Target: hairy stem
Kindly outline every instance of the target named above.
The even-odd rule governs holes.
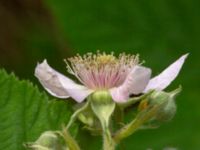
[[[105,132],[104,130],[103,137],[103,150],[115,150],[115,143],[111,136],[109,129],[108,128]]]
[[[81,150],[77,142],[76,141],[70,134],[67,130],[67,129],[63,127],[62,133],[61,131],[60,134],[64,139],[64,140],[69,148],[69,150]]]
[[[74,122],[77,118],[79,114],[86,110],[87,109],[89,105],[89,101],[87,101],[86,104],[81,107],[81,108],[74,112],[70,119],[70,121],[68,123],[66,128],[69,129],[70,127]]]
[[[141,115],[138,115],[135,119],[125,126],[116,132],[113,138],[116,143],[118,143],[123,139],[129,136],[135,132],[138,128],[148,120],[152,118],[157,112],[159,108],[158,104],[157,106],[151,107],[153,108],[149,109],[150,110]]]

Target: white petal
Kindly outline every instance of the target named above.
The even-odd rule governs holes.
[[[59,76],[59,80],[62,85],[67,91],[70,96],[78,102],[82,102],[85,98],[93,92],[94,92],[93,90],[89,89],[86,87],[75,83],[73,84],[69,84],[67,80],[64,80],[66,79],[62,76]]]
[[[121,90],[121,87],[117,87],[119,88],[114,88],[110,89],[110,93],[112,97],[112,98],[115,102],[122,103],[127,101],[129,97],[129,94],[127,92],[123,92],[123,90]]]
[[[71,96],[71,97],[75,97],[74,94],[79,95],[79,96],[76,100],[79,102],[85,99],[85,96],[87,93],[88,92],[84,93],[85,92],[87,88],[81,85],[75,83],[75,82],[61,74],[49,66],[46,60],[45,60],[40,64],[38,64],[35,70],[35,75],[39,80],[45,89],[52,95],[59,98],[67,98]],[[72,90],[77,91],[73,93]],[[64,87],[63,84],[66,84]],[[62,82],[64,83],[61,83]]]
[[[148,83],[150,79],[151,74],[151,70],[148,68],[140,66],[135,66],[132,71],[131,71],[122,85],[116,88],[111,89],[110,92],[112,96],[113,99],[118,102],[123,102],[127,100],[130,94],[137,94],[142,93]]]
[[[148,92],[150,89],[161,90],[165,89],[177,76],[179,73],[186,58],[187,58],[188,54],[186,54],[182,56],[176,61],[167,68],[161,73],[157,76],[151,79],[148,84],[144,91],[144,93]]]

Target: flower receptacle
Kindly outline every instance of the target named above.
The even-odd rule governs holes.
[[[103,145],[103,149],[106,150],[114,150],[115,148],[115,144],[112,138],[109,127],[110,123],[110,119],[115,109],[116,104],[115,103],[112,98],[109,92],[107,91],[98,91],[94,93],[87,99],[90,101],[91,105],[91,107],[94,113],[100,121],[102,128],[103,132],[102,133],[104,143]]]
[[[114,111],[115,107],[115,102],[113,101],[111,96],[109,92],[107,91],[98,91],[96,92],[95,92],[88,97],[90,98],[88,98],[91,104],[91,107],[94,113],[100,121],[103,127],[108,127],[109,125],[109,121],[111,116]]]

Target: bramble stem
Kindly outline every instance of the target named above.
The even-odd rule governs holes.
[[[64,139],[66,143],[69,148],[69,150],[81,150],[78,144],[75,139],[71,136],[67,129],[63,127],[63,128],[62,132],[59,132],[59,133]]]
[[[138,115],[135,119],[125,126],[116,132],[113,138],[116,143],[118,143],[123,139],[131,135],[132,134],[143,124],[154,116],[160,108],[159,106],[161,105],[157,105],[155,106],[154,106],[150,109],[144,113]]]
[[[76,119],[78,115],[88,108],[89,104],[89,101],[87,101],[86,104],[81,107],[81,108],[74,112],[69,121],[66,128],[69,129],[70,127]]]
[[[103,150],[115,150],[115,143],[112,138],[110,132],[108,128],[107,129],[107,130],[103,132]]]

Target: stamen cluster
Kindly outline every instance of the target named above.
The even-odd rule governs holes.
[[[76,76],[83,84],[89,88],[94,89],[108,89],[114,87],[116,87],[122,84],[126,78],[126,77],[132,68],[139,63],[139,59],[138,55],[127,55],[124,53],[119,54],[118,57],[114,56],[114,53],[107,54],[104,52],[102,53],[98,52],[94,54],[92,53],[88,53],[82,56],[81,57],[78,53],[77,55],[67,60],[71,63],[69,64],[66,60],[68,72]]]

